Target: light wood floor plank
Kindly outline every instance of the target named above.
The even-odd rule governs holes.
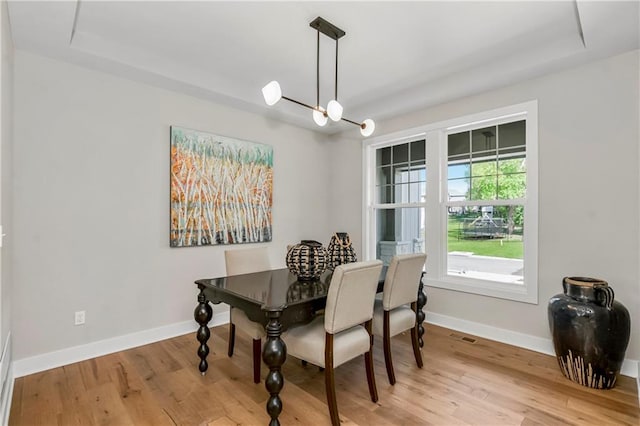
[[[336,369],[338,407],[343,425],[551,425],[640,425],[636,380],[622,376],[613,390],[594,390],[576,384],[563,377],[554,357],[475,337],[475,344],[460,340],[461,333],[427,324],[423,351],[424,368],[416,367],[408,334],[396,336],[391,343],[397,382],[394,387],[388,384],[379,338],[374,342],[374,365],[379,396],[377,404],[370,401],[363,360],[360,356]],[[261,384],[252,383],[251,340],[240,333],[236,336],[235,355],[227,358],[228,326],[212,328],[208,373],[203,377],[198,370],[197,343],[195,333],[19,378],[15,382],[9,424],[17,426],[82,425],[173,425],[196,426],[265,425],[269,419],[264,409],[268,396],[263,384],[268,368],[263,364]],[[330,425],[324,387],[324,375],[313,365],[302,366],[299,360],[289,357],[283,368],[286,383],[282,393],[284,408],[280,418],[283,425]]]

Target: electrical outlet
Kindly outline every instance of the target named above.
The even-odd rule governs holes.
[[[75,320],[74,324],[77,325],[81,325],[85,324],[85,311],[76,311],[75,314]]]

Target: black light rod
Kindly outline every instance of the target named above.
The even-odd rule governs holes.
[[[317,56],[316,61],[317,59],[317,65],[316,69],[317,73],[317,95],[316,100],[317,100],[316,104],[319,108],[320,103],[319,98],[320,87],[319,82],[319,55],[320,37],[320,33],[321,32],[317,31]]]
[[[282,96],[282,98],[291,102],[299,105],[313,110],[317,110],[317,108],[316,108],[304,103],[293,99],[285,96]]]
[[[304,103],[285,96],[281,96],[283,97],[281,98],[291,102],[307,108],[313,110],[318,110],[317,108]],[[362,124],[348,119],[342,116],[341,120],[348,122],[362,128]]]
[[[336,50],[335,69],[335,96],[334,98],[337,102],[338,96],[338,41],[336,38]]]
[[[358,127],[362,127],[362,124],[348,119],[343,117],[341,119],[344,121],[351,123],[358,126]]]

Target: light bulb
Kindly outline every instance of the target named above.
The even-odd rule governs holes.
[[[371,119],[367,119],[362,123],[360,133],[365,137],[371,136],[373,133],[375,129],[375,124],[373,120]]]
[[[334,121],[340,121],[342,117],[343,109],[343,108],[340,103],[336,100],[332,100],[328,103],[327,107],[327,111],[329,118],[330,118]]]
[[[317,125],[322,127],[323,126],[327,124],[328,118],[324,111],[321,109],[318,110],[314,109],[313,112],[313,117],[314,121]]]
[[[277,81],[272,81],[262,88],[262,92],[267,105],[271,106],[277,103],[281,99],[282,95],[281,87]]]

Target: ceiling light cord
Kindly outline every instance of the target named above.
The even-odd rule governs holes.
[[[335,96],[334,98],[337,102],[338,98],[338,39],[336,39],[336,45],[335,52],[336,50],[335,67]]]
[[[312,117],[314,121],[317,125],[321,127],[327,124],[328,118],[326,111],[320,106],[320,100],[319,96],[320,91],[319,74],[319,66],[320,56],[319,52],[320,48],[320,32],[321,31],[317,30],[317,44],[316,67],[316,103],[315,107],[312,112]]]
[[[316,66],[316,72],[317,80],[316,89],[317,89],[316,93],[317,97],[316,98],[317,102],[316,103],[316,107],[319,108],[320,106],[319,93],[320,93],[319,72],[320,67],[319,66],[320,54],[319,56],[320,42],[320,32],[321,31],[317,30],[317,45]]]
[[[335,40],[336,44],[335,51],[335,80],[334,99],[329,102],[327,106],[327,113],[330,119],[336,122],[340,121],[342,117],[343,109],[342,105],[338,101],[338,38],[340,37],[336,37]]]
[[[282,95],[281,87],[277,81],[272,81],[262,88],[263,96],[267,105],[271,106],[276,104],[281,98],[291,102],[312,110],[312,115],[313,119],[317,125],[322,126],[326,125],[330,117],[332,121],[344,121],[358,126],[362,135],[366,137],[370,136],[373,132],[375,128],[375,124],[372,119],[367,119],[360,123],[342,117],[343,109],[342,105],[338,101],[338,40],[347,33],[320,17],[310,23],[311,27],[317,30],[316,51],[316,102],[315,107]],[[320,84],[319,80],[320,66],[320,32],[332,39],[336,40],[335,55],[335,76],[334,99],[328,102],[326,110],[320,106]]]

